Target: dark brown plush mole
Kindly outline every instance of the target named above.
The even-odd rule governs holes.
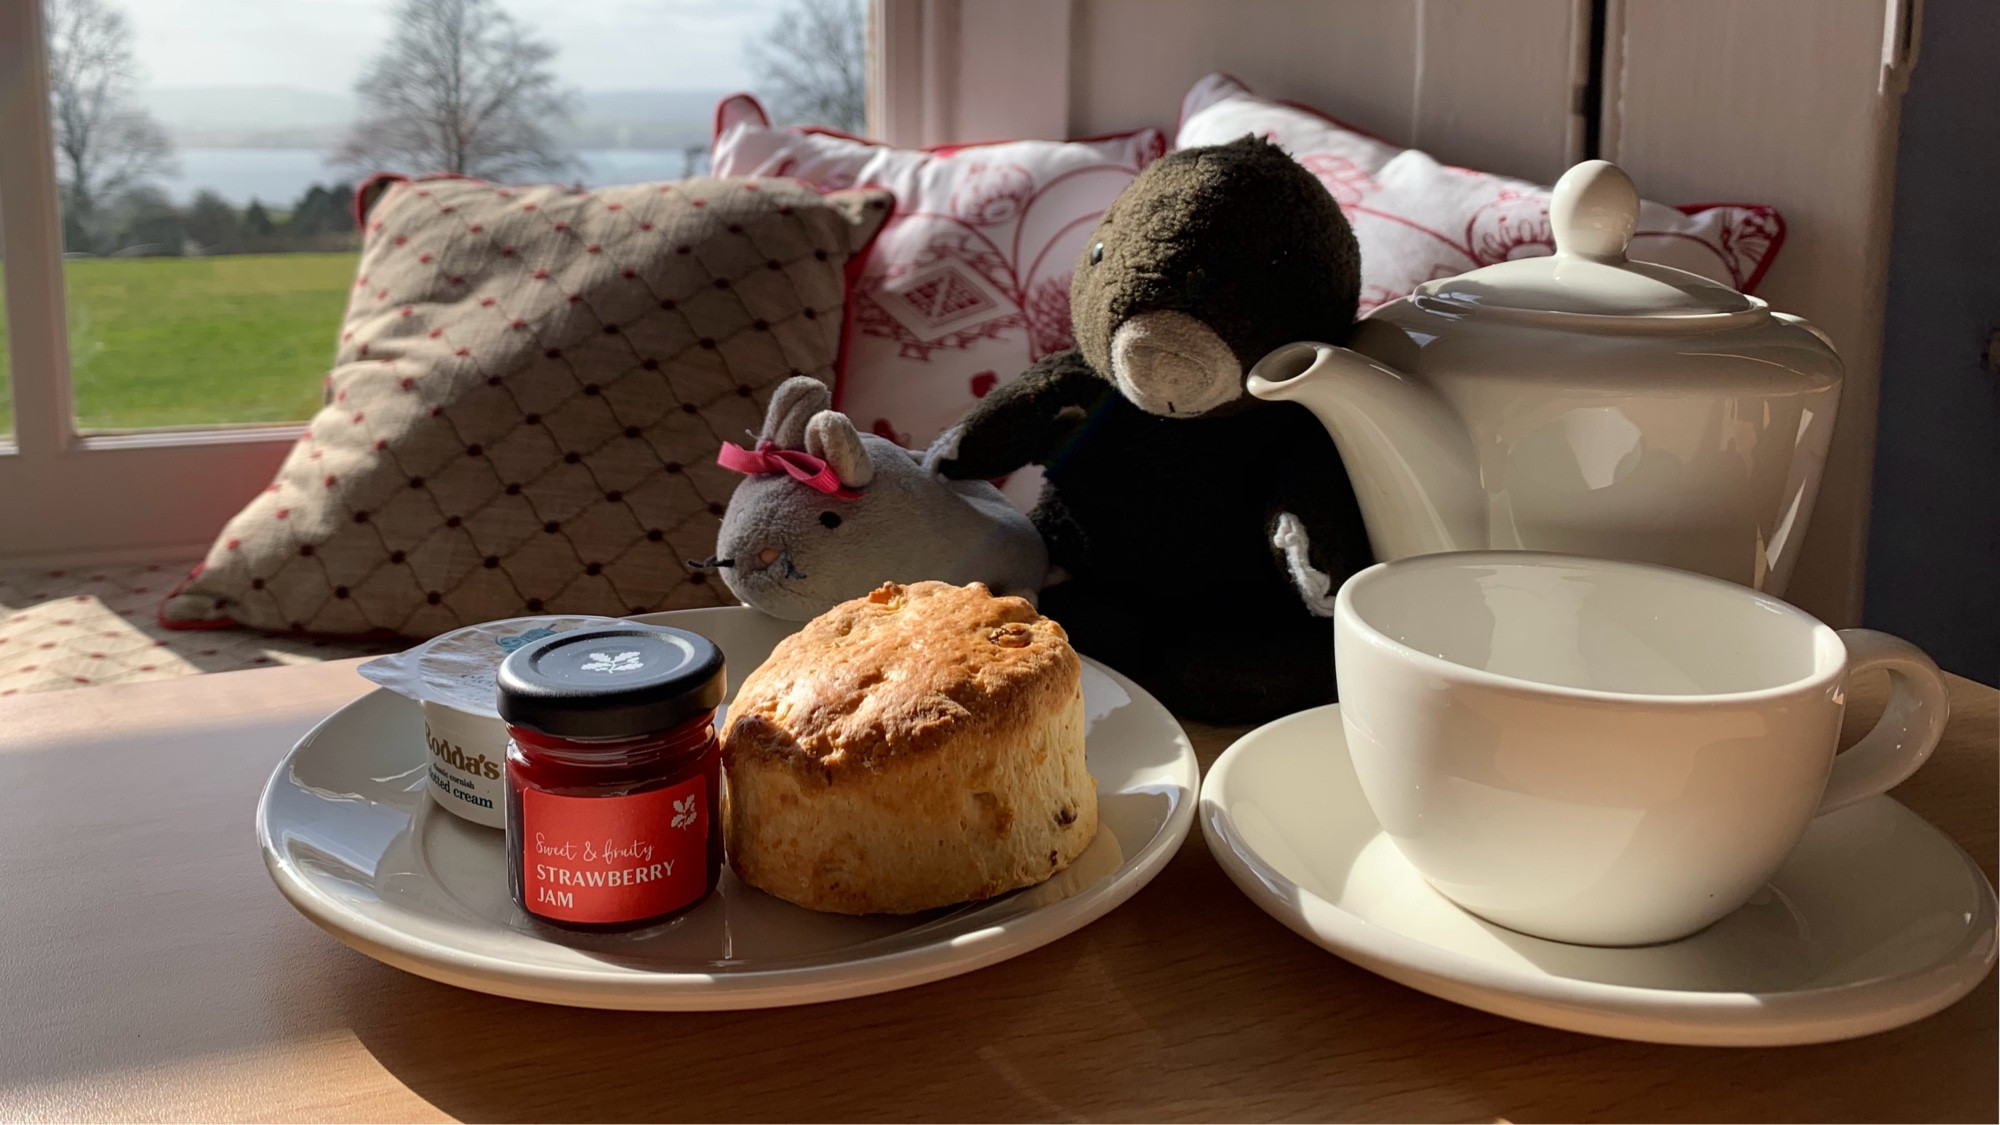
[[[1247,136],[1235,143],[1170,153],[1144,170],[1108,209],[1078,263],[1070,291],[1077,349],[1046,358],[981,401],[955,428],[955,454],[940,464],[948,477],[995,478],[1032,463],[1045,467],[1046,489],[1032,517],[1066,580],[1045,590],[1041,608],[1065,626],[1080,650],[1125,671],[1182,716],[1217,722],[1257,722],[1334,698],[1330,621],[1308,607],[1274,538],[1303,533],[1309,563],[1335,586],[1371,561],[1365,530],[1336,449],[1320,423],[1301,406],[1258,401],[1243,389],[1248,367],[1280,345],[1302,340],[1338,342],[1351,330],[1359,289],[1358,251],[1350,227],[1320,183],[1273,144]]]

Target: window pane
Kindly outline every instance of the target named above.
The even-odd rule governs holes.
[[[113,257],[65,262],[76,420],[85,430],[304,420],[317,410],[338,324],[355,270],[354,252],[281,251],[204,256]]]
[[[862,0],[749,0],[717,5],[665,5],[647,0],[387,0],[332,4],[310,0],[42,0],[50,28],[51,112],[62,193],[73,398],[80,429],[96,430],[305,420],[317,409],[359,252],[351,205],[353,186],[378,169],[414,174],[451,171],[503,181],[602,184],[678,178],[704,171],[714,104],[723,94],[752,86],[765,69],[780,28],[811,13],[861,20]],[[424,139],[466,132],[442,128],[435,96],[441,89],[493,90],[503,73],[532,80],[510,80],[513,125],[449,147]],[[448,83],[420,55],[397,50],[444,28],[466,49],[447,55],[467,69]]]

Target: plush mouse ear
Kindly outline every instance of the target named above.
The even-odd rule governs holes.
[[[809,376],[794,376],[781,383],[772,396],[759,440],[771,442],[782,449],[804,449],[807,423],[818,413],[831,406],[831,392],[822,382]]]
[[[805,451],[827,462],[833,469],[843,487],[854,489],[866,487],[874,477],[874,468],[854,426],[846,415],[829,410],[822,410],[813,416],[806,428]]]

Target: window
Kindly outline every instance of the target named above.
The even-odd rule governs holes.
[[[0,388],[0,460],[0,557],[194,553],[269,476],[319,402],[360,246],[352,215],[353,186],[373,170],[456,171],[502,180],[597,184],[682,177],[703,172],[714,103],[724,94],[756,85],[758,51],[788,8],[860,13],[862,0],[752,0],[720,6],[663,6],[644,0],[372,0],[339,6],[302,0],[0,0],[0,41],[30,48],[0,52],[0,88],[47,92],[48,98],[0,99],[0,244],[6,250]],[[513,132],[449,154],[410,143],[409,114],[432,107],[441,84],[398,49],[400,25],[436,26],[452,22],[472,58],[536,75],[516,97]]]
[[[349,187],[280,145],[302,124],[297,103],[310,97],[284,87],[265,90],[241,81],[250,67],[299,64],[310,39],[262,52],[243,49],[272,22],[267,14],[249,21],[213,2],[134,6],[123,0],[43,0],[50,120],[63,250],[73,424],[81,434],[152,428],[303,420],[311,415],[356,253]],[[190,58],[184,38],[197,29],[212,42],[240,41],[229,59]],[[250,144],[238,149],[201,147],[204,137],[235,127]],[[212,84],[194,87],[157,85],[193,74]],[[312,178],[294,189],[287,172]]]

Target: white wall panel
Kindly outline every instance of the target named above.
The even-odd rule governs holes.
[[[958,17],[958,89],[955,140],[972,141],[1023,138],[1064,137],[1070,135],[1069,110],[1071,0],[1014,0],[1004,3],[977,0],[962,5]]]
[[[1835,625],[1859,624],[1877,400],[1897,121],[1904,55],[1903,10],[1892,0],[1612,0],[1607,49],[1604,155],[1629,171],[1647,196],[1678,202],[1756,201],[1779,207],[1787,225],[1787,241],[1758,292],[1777,309],[1805,317],[1830,335],[1847,368],[1841,410],[1822,490],[1788,598]]]
[[[1082,135],[1153,125],[1172,129],[1180,99],[1194,80],[1211,71],[1227,71],[1266,96],[1303,102],[1388,140],[1426,149],[1445,161],[1548,182],[1562,172],[1578,149],[1577,90],[1584,84],[1588,5],[1575,0],[1190,0],[1077,0],[1070,54],[1070,128]]]
[[[914,145],[1011,137],[1087,136],[1153,126],[1172,131],[1182,97],[1195,80],[1214,70],[1228,71],[1268,96],[1300,101],[1392,141],[1424,147],[1446,161],[1549,182],[1581,152],[1579,94],[1587,70],[1588,0],[1019,0],[877,0],[877,133],[893,143]]]

